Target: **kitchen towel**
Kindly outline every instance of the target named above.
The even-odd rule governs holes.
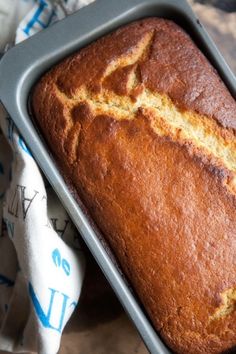
[[[79,244],[79,236],[50,186],[45,182],[39,169],[30,151],[7,112],[0,105],[0,255],[0,350],[12,352],[37,352],[41,354],[53,354],[58,352],[63,329],[77,305],[82,286],[85,268],[85,260]],[[89,3],[94,0],[63,0],[59,1],[41,0],[0,0],[0,28],[4,28],[0,37],[0,47],[3,48],[7,42],[14,40],[16,44]]]

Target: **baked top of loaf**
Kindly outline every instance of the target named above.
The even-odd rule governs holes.
[[[171,21],[155,18],[149,18],[132,23],[98,40],[60,63],[42,77],[34,89],[32,99],[33,112],[64,174],[76,190],[108,242],[146,309],[156,329],[175,352],[183,354],[220,353],[236,346],[236,207],[235,195],[236,191],[236,103],[211,65],[185,32]]]

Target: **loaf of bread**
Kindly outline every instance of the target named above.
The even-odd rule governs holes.
[[[122,268],[144,306],[154,326],[165,342],[175,353],[186,354],[236,353],[236,136],[236,103],[215,71],[187,34],[173,22],[156,18],[149,18],[132,23],[100,39],[60,63],[42,77],[33,91],[32,100],[33,113],[58,163],[63,174],[76,191],[109,244]]]

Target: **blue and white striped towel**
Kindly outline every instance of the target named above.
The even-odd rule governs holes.
[[[38,352],[42,354],[54,354],[58,352],[63,329],[75,308],[78,301],[84,276],[85,260],[79,246],[79,238],[63,208],[51,188],[45,186],[42,176],[31,154],[10,117],[4,109],[0,106],[0,259],[0,350],[12,352]],[[72,12],[94,0],[63,0],[59,1],[39,0],[0,0],[0,28],[4,28],[0,37],[0,45],[10,38],[15,30],[15,43],[18,43]]]

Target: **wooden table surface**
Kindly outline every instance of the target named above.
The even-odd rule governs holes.
[[[87,287],[85,286],[83,294],[84,297],[80,303],[78,311],[73,317],[66,329],[63,335],[60,354],[144,354],[148,353],[136,330],[120,306],[115,296],[103,277],[94,265],[93,278],[89,274],[90,282],[94,282]],[[214,40],[223,55],[233,71],[236,75],[236,12],[228,13],[210,6],[202,5],[191,0],[189,0],[200,20]],[[88,300],[86,297],[89,292],[94,294]],[[98,290],[96,284],[100,284]]]

